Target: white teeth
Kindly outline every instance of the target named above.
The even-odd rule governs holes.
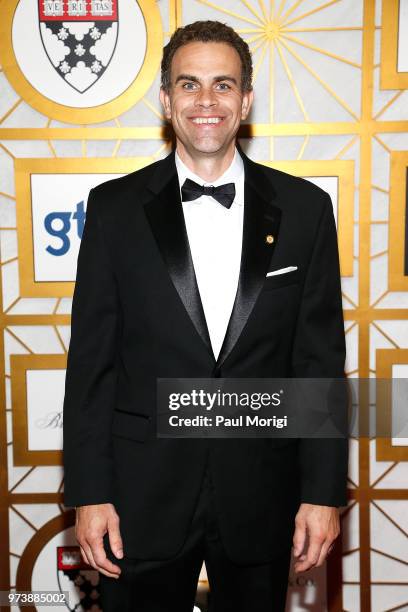
[[[222,121],[223,120],[219,117],[208,117],[210,118],[196,117],[198,118],[193,118],[192,121],[197,124],[216,124]]]

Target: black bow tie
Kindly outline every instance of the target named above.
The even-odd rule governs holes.
[[[182,197],[182,201],[189,201],[194,200],[203,195],[211,196],[212,197],[225,207],[229,209],[234,201],[235,195],[235,183],[229,183],[215,187],[213,186],[202,186],[187,178],[184,183],[181,189]]]

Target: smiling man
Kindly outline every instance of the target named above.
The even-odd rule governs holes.
[[[160,101],[176,135],[176,149],[165,159],[125,177],[102,184],[91,191],[80,252],[72,316],[72,332],[68,361],[64,415],[65,503],[77,507],[77,536],[85,561],[100,571],[104,612],[187,612],[192,610],[199,572],[204,560],[209,578],[212,612],[276,612],[284,610],[292,542],[298,572],[322,565],[339,532],[338,507],[346,502],[347,441],[342,439],[166,439],[155,436],[156,378],[199,378],[344,377],[345,350],[336,231],[330,198],[315,185],[252,162],[235,144],[239,124],[248,117],[253,102],[251,57],[246,43],[229,26],[209,20],[179,28],[163,51]]]

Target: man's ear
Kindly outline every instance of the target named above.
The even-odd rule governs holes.
[[[241,119],[244,120],[246,119],[250,111],[253,101],[253,90],[249,91],[245,91],[243,95],[242,104]]]
[[[164,112],[166,119],[171,120],[171,110],[170,97],[168,93],[162,88],[160,88],[159,96],[161,104],[162,104]]]

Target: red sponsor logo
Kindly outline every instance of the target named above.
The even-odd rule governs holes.
[[[57,566],[58,570],[87,570],[92,568],[82,560],[82,557],[78,546],[62,546],[57,548]]]

